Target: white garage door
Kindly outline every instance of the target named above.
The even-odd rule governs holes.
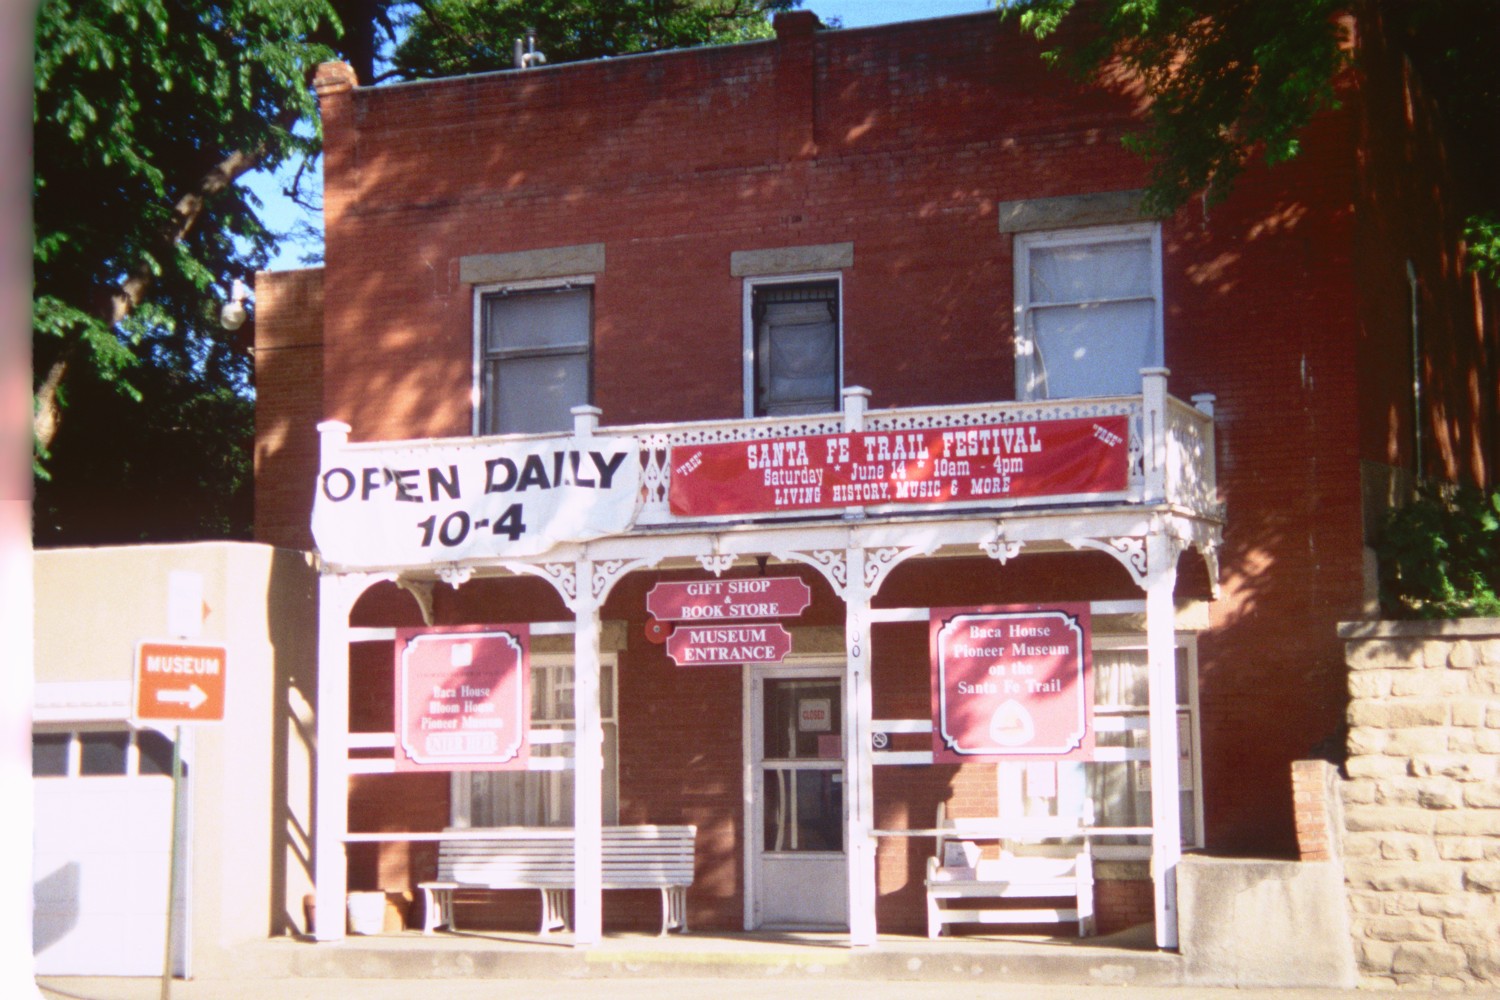
[[[171,743],[158,733],[115,730],[37,732],[33,741],[35,808],[34,867],[34,953],[38,975],[161,975],[163,958],[172,820]]]

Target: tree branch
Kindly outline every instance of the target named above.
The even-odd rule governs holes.
[[[249,149],[234,151],[203,174],[176,202],[171,222],[159,233],[158,248],[169,254],[192,230],[210,201],[233,185],[244,174],[260,166],[271,147],[263,142]],[[36,391],[33,421],[34,446],[41,455],[50,452],[61,418],[59,391],[83,342],[82,332],[76,332],[65,343]],[[111,289],[95,315],[110,328],[119,324],[146,299],[156,276],[146,260],[140,260],[123,282]],[[279,124],[289,129],[299,117],[294,110],[288,109],[282,113]]]

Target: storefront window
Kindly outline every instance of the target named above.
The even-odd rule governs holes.
[[[1093,652],[1097,759],[1086,762],[1048,761],[1002,764],[998,769],[998,791],[1002,815],[1080,817],[1083,825],[1093,827],[1149,827],[1152,822],[1150,790],[1152,765],[1146,759],[1116,759],[1126,751],[1143,758],[1149,747],[1147,652],[1140,640],[1096,636]],[[1181,835],[1184,846],[1200,846],[1202,798],[1199,779],[1195,663],[1191,642],[1176,647],[1178,740]],[[1100,838],[1100,855],[1140,856],[1150,840],[1145,836]]]
[[[552,770],[454,772],[452,824],[461,827],[518,826],[572,826],[574,819],[574,773],[571,768]],[[531,666],[532,703],[531,730],[571,732],[576,728],[573,710],[574,670],[570,661],[534,657]],[[604,742],[603,820],[606,825],[618,823],[618,727],[615,706],[615,664],[607,661],[601,665],[600,696]],[[535,763],[573,756],[573,744],[534,742],[530,752]]]

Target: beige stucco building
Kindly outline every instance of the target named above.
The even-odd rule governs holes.
[[[39,974],[159,974],[163,964],[172,816],[171,773],[173,725],[157,730],[131,722],[131,696],[137,644],[144,640],[174,640],[226,648],[224,720],[183,727],[182,889],[176,971],[211,977],[233,975],[236,947],[301,927],[303,895],[311,889],[312,714],[316,624],[315,575],[305,554],[250,543],[198,543],[41,551],[35,554],[35,635],[34,786],[36,799],[34,951]]]

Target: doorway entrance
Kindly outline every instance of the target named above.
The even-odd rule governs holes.
[[[751,669],[747,719],[751,808],[747,810],[750,886],[746,921],[749,928],[847,929],[848,925],[848,864],[844,840],[846,775],[843,726],[843,670],[826,666]]]

